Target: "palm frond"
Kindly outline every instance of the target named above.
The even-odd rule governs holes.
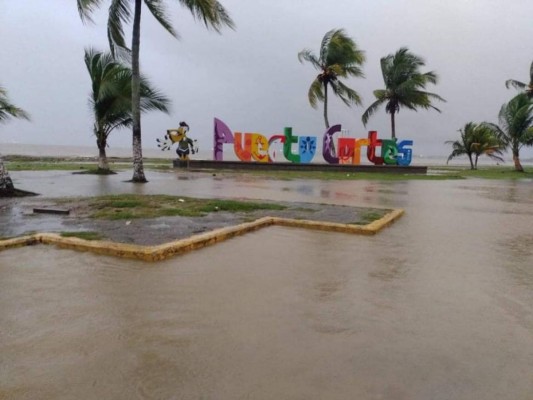
[[[343,69],[344,69],[344,76],[348,76],[359,77],[364,78],[365,76],[363,71],[359,64],[351,64],[349,65],[345,65]]]
[[[505,83],[506,88],[508,88],[512,87],[519,90],[526,90],[526,92],[530,98],[533,96],[533,60],[532,62],[529,71],[529,84],[517,80],[511,79],[507,80]]]
[[[110,53],[104,53],[91,49],[85,49],[85,61],[92,83],[92,90],[89,101],[95,121],[95,133],[108,135],[116,128],[131,126],[132,121],[132,71],[129,65],[113,58]],[[140,81],[140,107],[142,112],[157,110],[168,113],[170,100],[160,92],[154,88],[146,77],[141,74]]]
[[[454,147],[451,154],[448,156],[447,160],[447,164],[454,158],[467,154],[465,150],[463,150],[465,149],[460,147],[460,143],[454,142],[453,141],[453,145]]]
[[[317,77],[312,83],[309,89],[308,94],[308,99],[310,104],[313,108],[317,108],[317,102],[320,101],[324,101],[324,97],[323,86],[319,79]]]
[[[348,87],[338,80],[334,80],[336,81],[331,82],[331,86],[334,93],[348,106],[353,104],[360,105],[362,104],[362,100],[359,94],[354,90]]]
[[[169,114],[169,107],[171,103],[170,99],[161,92],[153,87],[150,81],[145,77],[141,75],[141,85],[140,89],[141,99],[141,111],[160,111]]]
[[[112,0],[109,10],[107,29],[108,40],[111,53],[113,57],[126,60],[129,58],[130,51],[126,44],[123,25],[129,23],[131,19],[130,0]]]
[[[11,103],[8,96],[7,90],[0,86],[0,123],[4,122],[11,118],[16,118],[21,119],[30,120],[29,114],[21,108]]]
[[[178,39],[178,35],[175,31],[170,21],[167,17],[166,12],[164,5],[161,0],[144,0],[147,7],[156,20],[162,25],[165,30]]]
[[[329,44],[331,43],[332,38],[336,33],[340,31],[339,29],[332,29],[325,34],[321,42],[320,49],[320,53],[319,60],[324,64],[326,64],[326,60],[328,59],[328,52],[330,48]]]
[[[524,89],[528,86],[524,83],[516,80],[510,79],[505,82],[506,89],[512,87],[516,89]]]
[[[219,33],[224,26],[234,29],[234,23],[226,9],[216,0],[179,0],[180,4],[190,11],[195,19],[202,20],[207,28],[211,28]]]
[[[94,11],[100,7],[102,0],[77,0],[77,4],[78,12],[83,23],[84,22],[93,22],[91,15]]]
[[[362,117],[362,121],[365,127],[367,124],[369,119],[378,109],[382,104],[386,102],[385,98],[379,98],[371,104],[363,114]]]
[[[304,49],[298,53],[298,60],[302,63],[305,61],[310,62],[315,68],[320,70],[322,67],[319,61],[312,51],[308,49]]]

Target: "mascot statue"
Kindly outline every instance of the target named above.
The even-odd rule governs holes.
[[[175,129],[171,129],[167,130],[167,134],[165,136],[162,140],[158,139],[157,138],[158,146],[162,151],[170,150],[174,143],[179,143],[176,152],[180,161],[188,161],[190,153],[194,154],[198,152],[197,140],[193,140],[187,137],[187,132],[189,131],[189,127],[186,122],[183,121],[179,123],[179,128]]]

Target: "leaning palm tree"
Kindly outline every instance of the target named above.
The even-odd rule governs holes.
[[[110,173],[106,152],[108,136],[117,128],[131,127],[133,121],[132,116],[132,72],[130,67],[123,62],[114,59],[110,53],[104,53],[91,49],[85,49],[85,63],[92,82],[92,89],[89,101],[94,118],[94,124],[93,128],[99,153],[98,168],[99,173]],[[141,75],[140,88],[140,104],[141,112],[156,110],[168,113],[168,107],[170,100],[153,88],[147,78]]]
[[[310,49],[305,49],[298,53],[298,58],[300,62],[307,61],[320,72],[311,84],[308,93],[308,98],[310,103],[313,108],[317,108],[317,102],[321,100],[324,104],[324,118],[326,128],[329,128],[328,111],[328,87],[348,106],[361,104],[361,98],[357,92],[344,84],[339,78],[358,77],[364,77],[361,67],[365,60],[364,52],[358,49],[355,41],[346,35],[343,29],[334,29],[326,33],[322,40],[318,58]]]
[[[447,163],[454,158],[460,156],[467,155],[472,170],[476,170],[479,156],[486,155],[495,160],[503,162],[501,144],[493,131],[483,124],[477,124],[473,122],[466,123],[464,128],[459,130],[461,136],[459,140],[453,141],[447,141],[444,143],[452,145],[452,152],[448,158]]]
[[[141,10],[143,3],[160,24],[172,35],[178,37],[168,17],[162,0],[110,0],[107,30],[111,51],[114,56],[124,54],[131,55],[132,75],[132,130],[133,152],[133,182],[147,182],[144,173],[141,138],[141,102],[140,91],[141,85],[139,67]],[[178,0],[180,4],[189,10],[195,18],[202,20],[207,27],[219,32],[223,26],[233,27],[233,22],[226,10],[217,0]],[[83,21],[91,21],[90,15],[101,5],[102,0],[77,0],[78,10]],[[127,46],[124,35],[124,25],[133,20],[131,52]],[[133,3],[133,13],[131,8]]]
[[[532,62],[530,67],[530,71],[529,84],[522,82],[516,80],[510,79],[505,82],[506,88],[513,87],[520,90],[524,90],[527,95],[529,98],[533,98],[533,62]]]
[[[370,117],[385,103],[385,111],[391,115],[391,135],[393,139],[396,138],[395,122],[395,115],[403,107],[416,111],[419,108],[427,109],[431,108],[439,112],[441,111],[432,104],[432,100],[446,101],[437,94],[424,91],[427,84],[436,84],[438,80],[437,74],[433,71],[422,73],[418,70],[425,65],[424,60],[420,57],[409,52],[408,48],[402,47],[394,54],[381,58],[381,70],[385,85],[385,88],[376,90],[373,93],[377,100],[369,106],[362,116],[363,125],[366,125]]]
[[[16,118],[29,120],[29,114],[22,109],[12,104],[8,97],[7,91],[2,87],[0,85],[0,123],[5,123],[11,118]],[[15,195],[15,188],[7,170],[4,165],[3,160],[0,155],[0,197],[7,197]]]
[[[524,171],[520,161],[520,149],[525,146],[533,146],[533,99],[530,99],[526,93],[520,93],[501,107],[499,114],[499,125],[491,123],[486,124],[498,137],[504,147],[511,150],[516,171],[522,172]]]

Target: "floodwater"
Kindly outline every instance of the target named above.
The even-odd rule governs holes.
[[[531,400],[533,396],[533,181],[487,181],[483,180],[382,182],[276,181],[189,174],[149,174],[149,185],[122,184],[119,177],[104,177],[109,184],[95,183],[95,177],[81,176],[69,186],[79,195],[104,193],[108,190],[173,193],[185,196],[234,196],[407,209],[404,217],[374,237],[272,227],[153,265],[41,246],[0,252],[0,399],[270,399],[503,400]],[[52,184],[42,177],[25,186],[33,177],[16,175],[16,187],[63,197],[66,185]]]

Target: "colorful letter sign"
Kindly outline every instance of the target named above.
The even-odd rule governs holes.
[[[317,136],[296,136],[290,127],[284,129],[284,135],[276,134],[269,138],[259,133],[245,133],[237,132],[233,133],[225,123],[219,119],[214,118],[214,135],[213,152],[214,160],[223,161],[224,144],[233,144],[234,152],[238,159],[244,162],[274,162],[276,158],[276,153],[273,149],[278,141],[283,147],[283,155],[287,161],[294,163],[311,163],[315,155],[318,145]],[[341,125],[334,125],[324,132],[322,144],[322,155],[325,161],[330,164],[346,164],[359,165],[361,161],[361,148],[366,147],[367,160],[376,165],[399,165],[406,166],[411,164],[413,140],[403,140],[399,142],[394,139],[378,139],[377,131],[370,131],[367,138],[340,137],[335,141],[334,135],[341,131]]]

